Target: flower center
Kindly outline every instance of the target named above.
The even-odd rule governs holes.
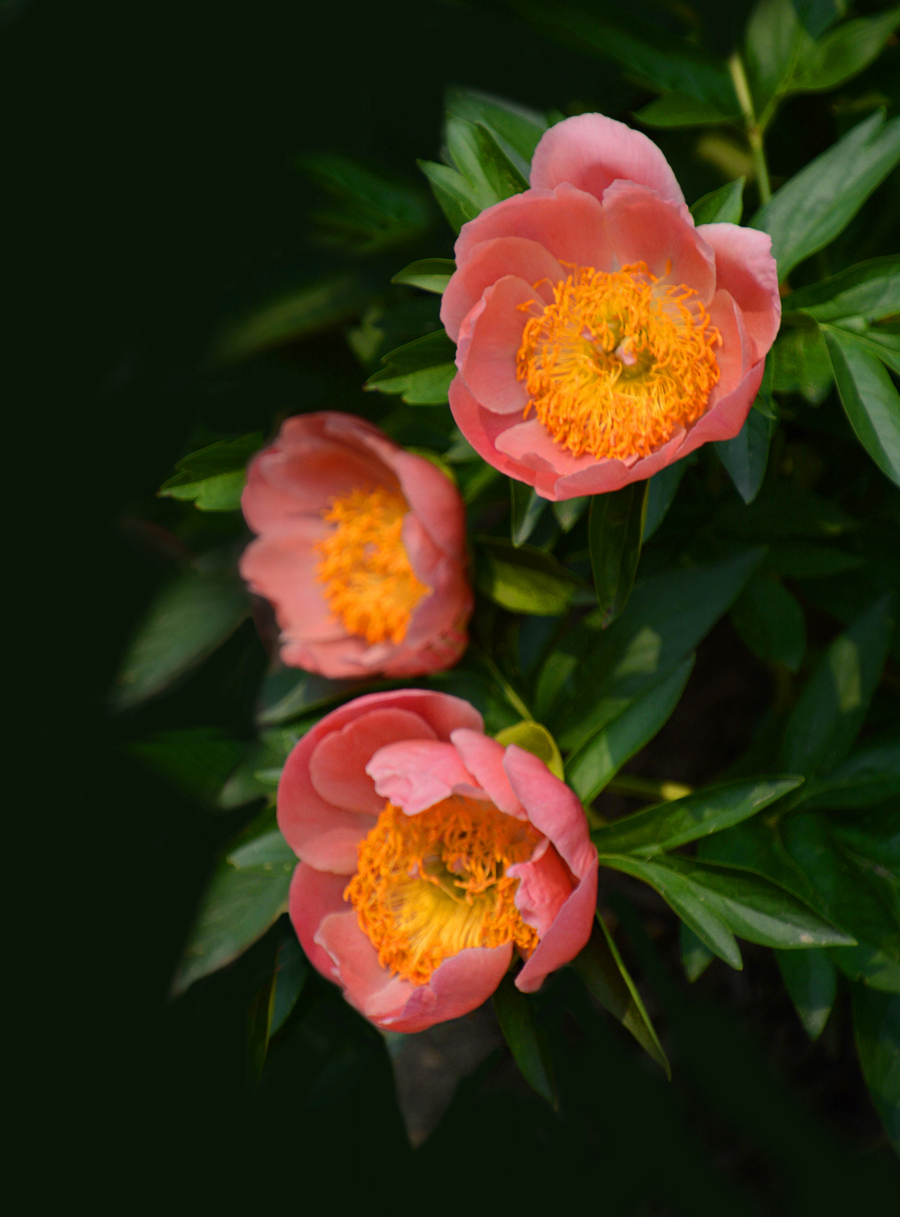
[[[714,349],[722,341],[697,293],[685,286],[662,287],[642,262],[609,273],[581,267],[555,286],[553,302],[527,321],[517,359],[517,376],[525,382],[530,397],[524,417],[533,409],[553,439],[573,453],[622,459],[647,456],[670,439],[677,429],[697,421],[704,414],[709,395],[720,376]]]
[[[358,848],[359,868],[343,895],[356,908],[361,928],[376,948],[380,965],[414,984],[425,984],[443,960],[469,947],[495,947],[510,942],[528,953],[539,943],[536,931],[523,922],[513,900],[519,881],[505,874],[507,866],[530,859],[541,837],[530,824],[500,812],[493,805],[457,796],[453,796],[412,817],[388,802],[372,830]]]
[[[323,519],[336,525],[328,537],[314,547],[323,555],[315,570],[316,579],[325,585],[324,594],[330,608],[350,633],[362,636],[371,644],[389,641],[398,644],[405,637],[411,616],[418,602],[429,590],[414,574],[402,540],[403,518],[410,509],[403,496],[381,486],[373,490],[357,488],[344,496],[333,499],[330,507],[322,512]]]

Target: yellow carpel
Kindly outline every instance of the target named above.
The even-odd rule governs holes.
[[[358,488],[334,500],[322,514],[324,520],[336,526],[315,548],[323,555],[315,570],[316,579],[324,585],[324,594],[331,610],[351,634],[362,636],[371,644],[389,641],[399,643],[405,637],[413,611],[420,600],[430,589],[415,576],[402,540],[403,518],[410,509],[403,496],[384,487],[372,489]]]
[[[695,423],[705,412],[709,396],[720,375],[715,349],[722,341],[697,293],[684,285],[663,287],[643,263],[634,263],[616,272],[601,272],[589,267],[577,269],[554,287],[554,300],[527,321],[517,359],[517,374],[530,394],[524,417],[533,410],[552,438],[578,457],[586,453],[598,458],[646,457],[670,439],[678,428]],[[521,307],[533,310],[536,302]]]
[[[372,830],[358,847],[358,871],[343,894],[355,907],[361,928],[377,950],[380,965],[414,984],[425,984],[441,962],[468,947],[497,947],[511,942],[527,954],[539,943],[536,931],[523,922],[513,898],[519,881],[506,874],[507,866],[530,859],[541,837],[529,823],[504,814],[490,804],[455,795],[412,817],[388,802]]]

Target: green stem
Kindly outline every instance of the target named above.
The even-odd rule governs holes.
[[[744,66],[739,54],[735,52],[728,60],[728,66],[742,113],[753,159],[760,199],[763,204],[767,203],[772,195],[764,145],[763,126],[757,119]]]
[[[619,774],[608,783],[606,790],[613,793],[663,801],[669,801],[687,796],[692,793],[692,787],[683,784],[669,781],[662,782],[624,774]]]

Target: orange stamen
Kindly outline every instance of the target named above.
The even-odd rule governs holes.
[[[388,802],[373,829],[358,847],[358,871],[343,894],[356,908],[361,928],[376,948],[380,965],[414,984],[425,984],[443,960],[469,947],[496,947],[510,942],[527,954],[539,943],[535,929],[524,923],[513,901],[518,881],[505,873],[507,866],[529,859],[541,838],[529,823],[499,812],[493,805],[455,795],[412,817]]]
[[[414,574],[402,540],[403,518],[410,509],[403,496],[380,486],[371,491],[358,487],[346,495],[332,500],[331,506],[322,513],[323,519],[337,525],[328,537],[315,546],[323,556],[315,570],[316,579],[325,585],[324,594],[330,608],[350,633],[362,636],[371,644],[387,641],[398,643],[405,637],[413,611],[420,600],[429,590]]]
[[[721,375],[714,350],[722,341],[697,293],[684,285],[661,287],[644,263],[634,263],[617,272],[600,272],[589,267],[577,269],[554,288],[554,300],[526,322],[517,362],[517,376],[525,382],[529,397],[525,417],[533,410],[554,440],[577,456],[625,458],[648,456],[671,438],[677,429],[697,421],[706,410],[709,394]],[[533,310],[536,301],[519,307]]]

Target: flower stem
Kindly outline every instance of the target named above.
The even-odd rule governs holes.
[[[760,199],[763,204],[767,203],[772,195],[764,146],[763,129],[762,124],[757,120],[745,68],[737,50],[728,60],[728,66],[742,113],[753,159]]]

